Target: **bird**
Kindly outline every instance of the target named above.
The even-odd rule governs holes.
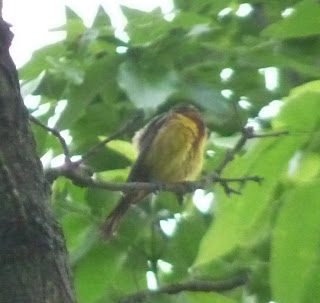
[[[174,107],[169,111],[157,116],[136,133],[133,140],[138,150],[138,155],[137,159],[133,165],[127,179],[127,182],[145,182],[172,183],[189,181],[193,181],[197,178],[201,171],[203,166],[205,145],[207,140],[207,129],[201,114],[193,105],[184,103]],[[110,239],[116,232],[124,216],[131,206],[136,204],[150,194],[149,190],[133,189],[124,194],[115,208],[107,217],[101,228],[103,239]]]

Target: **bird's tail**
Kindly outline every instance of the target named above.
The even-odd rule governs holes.
[[[143,191],[140,191],[136,192],[132,192],[127,194],[121,198],[118,204],[113,211],[109,214],[101,228],[102,236],[103,238],[107,240],[111,238],[114,234],[118,228],[124,216],[129,209],[132,204],[135,204],[145,197],[146,197],[147,193]]]

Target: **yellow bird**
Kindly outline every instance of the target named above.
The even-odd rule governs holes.
[[[127,180],[127,182],[161,182],[170,183],[188,181],[194,181],[199,174],[203,165],[205,144],[207,139],[207,133],[205,124],[200,114],[196,108],[191,105],[184,104],[175,107],[168,112],[158,116],[153,119],[143,128],[136,134],[133,141],[137,143],[138,151],[138,157],[132,168]],[[128,192],[120,199],[119,203],[114,210],[110,213],[102,227],[103,236],[108,239],[112,236],[118,227],[124,215],[131,206],[137,203],[148,195],[149,191],[136,189]]]

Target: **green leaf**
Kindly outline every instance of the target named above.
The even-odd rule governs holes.
[[[65,109],[62,113],[56,125],[56,128],[61,130],[69,127],[76,121],[86,112],[87,106],[91,103],[98,93],[106,89],[106,86],[114,86],[114,70],[116,63],[116,59],[112,57],[107,57],[109,58],[98,59],[89,67],[85,74],[84,82],[81,85],[73,86],[70,89],[68,101],[67,105]]]
[[[299,86],[292,89],[291,93],[292,95],[296,95],[311,91],[312,92],[320,92],[320,80],[315,80],[317,81],[313,81],[305,83],[304,84]]]
[[[112,88],[109,92],[109,97],[108,102],[102,102],[98,97],[99,102],[94,102],[89,105],[86,110],[85,114],[74,123],[72,125],[70,129],[70,134],[73,139],[73,152],[78,153],[82,153],[87,150],[91,148],[95,145],[99,143],[98,138],[102,135],[111,134],[115,132],[115,130],[119,128],[119,124],[125,123],[121,120],[126,118],[121,116],[122,112],[121,106],[113,105],[117,96],[112,96]]]
[[[66,46],[63,42],[59,42],[54,44],[46,46],[34,52],[31,58],[19,71],[20,78],[27,81],[38,77],[41,72],[48,69],[52,67],[51,63],[50,58],[60,58],[66,56]]]
[[[66,20],[66,24],[57,28],[52,29],[52,31],[66,31],[67,35],[67,40],[74,42],[75,41],[85,32],[86,28],[83,21],[79,15],[69,7],[67,5],[65,8]]]
[[[96,15],[92,24],[92,28],[99,28],[107,26],[111,26],[111,21],[108,15],[103,7],[104,6],[99,5]]]
[[[197,258],[194,265],[198,266],[210,262],[230,252],[243,243],[244,243],[247,236],[268,206],[273,192],[280,177],[286,170],[289,161],[298,147],[304,143],[298,139],[293,137],[271,138],[258,142],[253,149],[241,158],[234,160],[226,170],[224,177],[239,177],[249,175],[257,175],[263,177],[264,181],[260,186],[255,183],[248,183],[242,190],[242,195],[234,195],[229,199],[220,189],[218,198],[219,204],[219,208],[215,220],[202,240]]]
[[[301,92],[298,90],[293,90],[292,94],[288,97],[284,99],[287,102],[284,104],[280,113],[272,123],[275,128],[284,129],[291,131],[293,135],[294,134],[303,136],[316,129],[320,118],[320,93],[316,90],[302,90]]]
[[[286,99],[286,103],[283,107],[281,112],[273,124],[278,129],[283,129],[298,133],[298,135],[276,138],[272,138],[258,139],[255,144],[244,156],[234,160],[226,169],[224,175],[226,177],[239,177],[249,175],[257,175],[264,178],[261,188],[257,188],[258,184],[248,183],[242,190],[242,195],[234,196],[228,199],[223,192],[219,192],[221,196],[218,197],[219,207],[216,218],[202,241],[195,264],[198,265],[210,262],[228,253],[245,242],[246,237],[250,234],[250,230],[254,229],[257,222],[269,206],[269,204],[272,200],[272,196],[281,177],[287,170],[289,161],[297,150],[303,146],[311,136],[313,131],[319,125],[320,117],[320,93],[309,90],[299,94],[292,94]]]
[[[109,212],[114,208],[114,202],[115,202],[119,199],[120,193],[112,191],[108,191],[100,189],[90,188],[87,191],[87,193],[86,198],[88,206],[90,206],[91,212],[91,214],[99,218],[99,221],[104,220]],[[99,179],[101,179],[100,172],[95,175]],[[111,180],[114,181],[119,181],[117,180]]]
[[[177,82],[177,75],[173,70],[167,69],[157,69],[158,64],[156,64],[152,70],[146,71],[132,61],[128,61],[122,64],[121,64],[118,77],[118,82],[120,87],[125,90],[132,102],[139,108],[156,108],[166,100],[175,90],[175,86]]]
[[[25,97],[32,94],[38,87],[43,79],[45,75],[45,73],[43,70],[37,77],[29,81],[24,81],[21,86],[21,91],[22,97]]]
[[[88,216],[86,217],[85,215],[77,213],[70,213],[62,218],[61,223],[63,227],[64,234],[67,240],[67,246],[69,253],[73,253],[84,241],[86,237],[88,230],[91,226],[91,223],[89,219],[88,221]]]
[[[181,28],[186,29],[188,30],[197,25],[201,25],[208,24],[212,23],[212,21],[209,17],[199,14],[191,12],[181,12],[177,14],[177,15],[171,23],[172,24],[172,28]]]
[[[76,266],[79,262],[80,263],[83,258],[86,258],[87,255],[90,251],[94,245],[96,245],[99,239],[99,235],[96,226],[90,225],[92,226],[87,226],[87,227],[84,233],[84,230],[81,235],[82,237],[81,241],[78,244],[71,252],[68,247],[69,256],[69,260],[72,267]]]
[[[185,11],[203,12],[207,13],[212,11],[217,14],[219,12],[223,9],[229,6],[231,1],[221,0],[212,1],[210,0],[199,0],[195,2],[187,0],[175,0],[174,3],[176,8]]]
[[[280,211],[274,232],[274,236],[272,246],[271,269],[271,282],[273,298],[276,302],[284,302],[297,303],[302,302],[302,297],[304,288],[309,281],[310,273],[311,275],[315,263],[319,261],[320,229],[320,206],[319,202],[320,190],[320,181],[318,180],[303,186],[301,186],[293,190],[285,196],[285,204]]]
[[[63,62],[57,61],[52,58],[48,58],[48,59],[51,64],[50,72],[67,81],[76,85],[79,85],[83,83],[84,77],[84,72],[81,68],[74,66],[72,66],[72,62]]]
[[[313,77],[320,77],[320,72],[318,67],[308,62],[308,58],[303,57],[299,53],[299,56],[293,56],[287,49],[287,52],[280,52],[275,54],[271,48],[267,47],[262,49],[253,50],[248,58],[244,56],[240,59],[246,64],[249,64],[249,62],[254,63],[259,67],[264,68],[262,67],[275,66],[285,68],[289,68],[294,70],[303,75],[307,75]]]
[[[122,254],[117,251],[116,247],[109,246],[106,244],[97,243],[88,253],[88,254],[77,263],[74,270],[75,287],[78,299],[80,303],[94,303],[101,297],[102,297],[107,290],[114,281],[113,278],[115,275],[117,270],[121,264]]]
[[[308,152],[304,154],[301,154],[301,159],[298,164],[298,168],[297,169],[291,177],[294,181],[300,183],[310,181],[317,177],[319,175],[320,169],[320,157],[318,153],[310,152]]]
[[[130,42],[134,45],[145,44],[151,43],[167,34],[171,27],[170,23],[164,19],[160,8],[156,8],[151,12],[145,12],[123,6],[121,7],[123,14],[127,17],[128,21],[126,28],[130,38]]]
[[[113,140],[107,144],[107,147],[123,155],[127,158],[132,161],[135,161],[137,157],[137,151],[133,144],[129,142],[121,140]],[[106,138],[104,137],[103,137],[98,138],[102,141]]]
[[[199,243],[207,227],[204,216],[200,212],[193,208],[189,213],[185,211],[179,220],[177,220],[177,226],[173,235],[166,240],[166,250],[162,257],[167,262],[174,264],[174,270],[172,273],[164,275],[166,282],[176,282],[187,277],[189,268],[193,263],[198,251]],[[181,249],[183,246],[183,254],[181,254]],[[173,199],[170,202],[176,203],[176,201],[172,201]]]
[[[278,38],[289,38],[302,37],[320,34],[320,4],[316,1],[310,0],[306,0],[298,3],[294,8],[294,12],[289,16],[278,22],[272,24],[263,31],[264,35],[273,37]]]
[[[305,288],[304,286],[303,298],[300,302],[307,303],[318,303],[318,302],[320,295],[320,261],[318,257],[318,261],[316,265],[314,266],[309,275],[308,281],[306,283]]]
[[[43,100],[41,103],[47,102],[49,101],[53,102],[53,101],[57,102],[61,100],[65,99],[65,92],[68,84],[65,79],[58,74],[53,72],[51,74],[51,67],[45,74],[41,82],[33,93],[35,95],[41,95]],[[48,58],[48,61],[51,61],[51,58]]]

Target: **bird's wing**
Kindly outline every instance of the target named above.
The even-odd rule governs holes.
[[[136,138],[139,150],[139,155],[136,161],[133,166],[129,175],[127,181],[131,182],[134,181],[138,181],[143,182],[150,181],[150,177],[148,174],[148,169],[145,167],[144,162],[145,156],[154,138],[160,129],[167,121],[170,118],[168,114],[163,114],[158,116],[157,116],[148,123],[143,129],[139,131],[139,133]]]

